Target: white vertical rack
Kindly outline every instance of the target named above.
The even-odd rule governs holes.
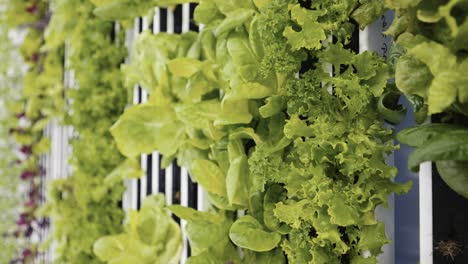
[[[420,245],[420,264],[433,264],[433,217],[432,190],[432,162],[425,162],[420,165],[419,178],[419,195],[420,217],[420,239],[419,237]]]

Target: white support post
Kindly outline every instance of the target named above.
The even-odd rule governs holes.
[[[160,8],[156,6],[153,19],[153,33],[159,33],[161,29],[160,16]]]
[[[159,176],[160,178],[159,169],[160,166],[159,161],[159,155],[157,152],[153,152],[152,155],[152,184],[151,193],[154,194],[158,193],[159,187]]]
[[[174,33],[174,12],[173,10],[168,8],[167,11],[167,21],[166,19],[167,25],[167,33],[172,34]]]
[[[172,191],[173,185],[173,164],[170,164],[165,170],[165,188],[166,204],[168,205],[172,205],[173,189]]]
[[[188,207],[188,183],[189,177],[188,172],[185,168],[181,168],[181,205],[187,207]],[[187,261],[188,255],[188,247],[187,234],[185,228],[187,224],[187,220],[181,219],[181,223],[180,221],[183,237],[183,248],[181,260],[181,263],[185,263]]]
[[[151,193],[154,194],[158,193],[159,191],[160,166],[159,159],[159,153],[155,150],[152,154],[152,182]],[[160,8],[156,7],[154,10],[153,25],[152,30],[155,35],[161,31],[160,14]]]
[[[420,264],[433,264],[433,221],[432,192],[432,162],[425,162],[420,165],[419,178],[419,195],[420,217],[420,240]]]
[[[204,211],[207,209],[207,195],[204,190],[200,185],[197,185],[197,210]],[[204,25],[202,24],[200,24],[198,28],[198,29],[200,32],[204,29]]]
[[[189,174],[186,168],[181,168],[180,191],[181,205],[188,207],[189,201],[189,196],[188,198],[189,190]],[[185,229],[187,224],[187,220],[181,219],[181,223],[180,221],[183,237],[183,249],[181,259],[181,263],[186,263],[188,257],[188,240],[187,233]],[[182,32],[184,33],[189,31],[190,23],[190,4],[182,4]]]
[[[166,204],[168,205],[172,205],[173,203],[173,180],[174,174],[173,176],[174,171],[173,168],[174,164],[170,164],[165,170],[165,190]],[[174,33],[174,11],[171,9],[167,9],[166,26],[167,24],[167,33],[172,34]]]
[[[140,164],[141,162],[141,167],[144,172],[144,176],[140,178],[141,185],[140,186],[140,201],[143,201],[147,195],[146,193],[147,189],[147,178],[148,162],[148,155],[146,154],[142,154]],[[148,92],[144,89],[140,87],[141,93],[141,102],[139,103],[144,103],[148,101]],[[143,31],[148,29],[149,27],[149,21],[148,17],[144,17],[142,20],[142,25]]]
[[[146,154],[142,154],[141,157],[140,162],[142,171],[144,172],[144,177],[143,175],[140,179],[141,184],[140,185],[140,201],[142,201],[146,198],[147,182],[147,174],[148,166],[147,161],[148,156]]]
[[[131,201],[130,207],[135,210],[139,209],[138,208],[138,180],[136,179],[132,179],[130,184],[130,189],[128,189],[130,194],[130,203]],[[134,19],[133,37],[137,37],[139,35],[140,31],[140,23],[139,18]],[[133,104],[139,104],[139,88],[136,84],[133,89]]]

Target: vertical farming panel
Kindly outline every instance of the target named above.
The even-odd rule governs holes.
[[[179,204],[201,210],[205,208],[204,202],[205,200],[203,192],[197,184],[192,181],[187,169],[179,167],[175,161],[168,166],[162,169],[163,158],[161,154],[155,151],[149,154],[144,154],[140,156],[140,161],[141,167],[145,174],[142,178],[138,179],[128,180],[125,183],[127,188],[123,198],[123,204],[124,210],[133,209],[139,209],[145,197],[151,194],[162,193],[166,194],[166,202],[168,205],[175,204]],[[184,4],[172,9],[160,8],[155,8],[153,17],[143,17],[135,19],[134,23],[134,27],[126,32],[126,47],[131,50],[135,38],[142,32],[146,30],[151,30],[154,34],[163,33],[161,32],[178,34],[190,31],[195,31],[199,29],[193,22],[193,13],[196,5],[192,4]],[[136,85],[133,89],[133,104],[139,104],[147,102],[150,95],[146,90]],[[185,230],[186,221],[173,216],[176,221],[181,225],[183,232],[183,236],[184,242],[181,263],[185,263],[187,259],[190,255],[190,251]],[[128,57],[125,63],[129,63],[130,57]]]
[[[124,209],[139,209],[143,199],[148,195],[160,192],[166,194],[167,204],[180,204],[201,210],[205,209],[205,199],[203,190],[192,181],[186,169],[178,167],[175,162],[165,168],[161,168],[162,156],[157,152],[141,155],[140,160],[141,166],[146,175],[140,179],[126,181],[127,191],[124,196]],[[411,248],[417,248],[418,241],[412,241],[413,235],[408,235],[408,228],[418,229],[418,223],[414,224],[410,219],[418,219],[418,199],[413,196],[418,194],[416,186],[410,194],[398,198],[390,197],[389,201],[390,209],[378,208],[377,217],[386,223],[387,236],[394,242],[384,248],[384,252],[379,259],[379,263],[387,264],[400,263],[416,263],[419,257],[419,253],[409,252],[407,258],[401,256]],[[139,18],[135,20],[134,27],[127,35],[127,47],[131,48],[132,40],[144,30],[152,30],[155,35],[162,32],[173,33],[182,33],[191,30],[198,30],[197,26],[192,23],[194,4],[183,4],[173,9],[155,8],[154,17]],[[374,23],[361,32],[356,30],[349,47],[356,52],[362,52],[368,50],[375,51],[385,58],[388,54],[391,40],[382,33],[389,25],[392,19],[392,13],[387,13]],[[406,168],[407,152],[397,152],[395,156],[391,155],[387,159],[389,164],[397,166],[401,172],[396,181],[405,181],[409,179],[414,179],[414,175],[407,175],[402,167]],[[133,92],[133,103],[138,104],[147,102],[149,95],[142,87],[135,86]],[[181,263],[185,263],[190,251],[184,232],[184,249]],[[186,221],[175,218],[184,229]],[[395,224],[401,225],[403,227],[395,229]],[[411,237],[406,243],[402,240]],[[330,69],[331,75],[334,69]],[[406,122],[403,126],[409,126]],[[424,174],[424,168],[420,172]],[[418,184],[416,179],[415,186]]]

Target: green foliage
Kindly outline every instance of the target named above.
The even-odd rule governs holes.
[[[2,15],[0,18],[0,24],[6,28],[11,29],[23,25],[33,25],[44,16],[44,11],[48,5],[46,2],[30,0],[23,0],[19,1],[9,0],[1,0],[0,5],[2,8]]]
[[[112,134],[116,140],[119,148],[123,154],[129,157],[135,157],[141,153],[148,153],[157,148],[164,154],[169,156],[178,150],[178,146],[183,142],[184,131],[183,130],[183,123],[176,119],[176,113],[170,108],[146,105],[138,105],[128,109],[115,125],[111,129]],[[166,140],[170,138],[172,140]]]
[[[145,199],[140,212],[130,211],[128,222],[126,224],[125,233],[102,237],[97,240],[93,246],[93,250],[98,257],[103,261],[118,264],[134,263],[151,264],[159,263],[164,264],[174,264],[179,262],[180,254],[182,247],[182,235],[179,226],[171,217],[164,206],[165,196],[159,193],[158,195],[150,196]]]
[[[409,158],[408,163],[409,170],[415,171],[419,171],[419,164],[425,161],[434,161],[441,177],[454,191],[468,199],[468,178],[465,173],[468,159],[468,129],[460,125],[442,124],[429,124],[402,130],[396,137],[401,143],[416,147],[416,149]]]
[[[264,231],[262,226],[256,219],[251,216],[247,215],[240,218],[232,225],[229,232],[229,236],[231,240],[235,245],[258,252],[270,251],[276,247],[279,243],[281,239],[281,235],[275,232],[270,232]]]
[[[192,250],[188,263],[285,263],[285,255],[290,263],[339,263],[346,258],[355,263],[375,263],[383,245],[387,243],[383,224],[375,220],[374,211],[377,206],[386,205],[389,194],[407,192],[411,184],[397,184],[392,182],[396,169],[386,165],[384,157],[395,148],[391,143],[392,133],[380,123],[378,111],[379,99],[387,90],[387,81],[391,76],[391,69],[381,58],[370,52],[355,54],[343,47],[348,43],[354,28],[350,17],[354,17],[362,27],[373,21],[363,17],[363,12],[370,13],[370,17],[380,17],[384,2],[348,1],[315,1],[310,5],[293,1],[201,1],[195,11],[195,20],[205,28],[197,35],[192,32],[176,35],[142,33],[136,40],[130,64],[122,66],[129,89],[137,83],[150,93],[148,103],[130,107],[113,126],[111,131],[122,153],[129,157],[158,150],[169,160],[175,159],[182,166],[187,167],[193,177],[208,193],[211,208],[206,213],[176,205],[169,208],[174,214],[187,221],[186,229]],[[306,57],[315,58],[315,64],[301,76],[296,75]],[[342,70],[331,77],[327,64]],[[239,208],[247,214],[234,220],[233,215]],[[335,36],[337,43],[328,43],[327,36]],[[370,251],[371,257],[363,258],[362,251]],[[234,244],[242,248],[242,255],[235,251]]]
[[[234,263],[238,263],[241,261],[238,253],[236,249],[229,239],[229,230],[232,224],[232,214],[226,213],[222,211],[216,212],[202,212],[189,208],[178,205],[174,205],[169,207],[169,208],[174,214],[183,219],[187,220],[186,230],[189,240],[193,257],[189,258],[188,263],[194,264],[199,263],[213,263],[233,261]]]
[[[405,53],[396,63],[396,84],[401,91],[409,95],[417,95],[423,98],[428,106],[428,115],[448,111],[453,104],[468,104],[468,98],[466,86],[466,69],[468,62],[463,54],[466,50],[466,42],[468,31],[468,22],[466,14],[468,6],[465,2],[456,0],[435,2],[421,1],[393,1],[387,0],[387,6],[396,10],[396,19],[387,33],[396,38],[396,43],[405,49]]]
[[[466,57],[468,33],[468,2],[455,0],[445,1],[404,1],[386,0],[386,6],[396,10],[396,19],[388,31],[396,40],[398,52],[395,68],[396,87],[408,98],[415,108],[415,118],[420,125],[427,119],[427,115],[438,114],[444,124],[426,125],[407,129],[399,133],[398,138],[402,143],[417,147],[407,162],[411,170],[418,171],[420,162],[429,161],[434,161],[441,177],[452,189],[468,199],[468,179],[465,174],[468,157],[466,153],[466,134],[467,128],[463,125],[468,113],[468,91],[467,80],[468,61]]]
[[[129,177],[138,177],[142,174],[136,161],[128,160],[123,163],[124,159],[119,153],[108,129],[122,112],[127,101],[126,91],[122,84],[119,66],[126,54],[125,48],[117,43],[123,43],[122,35],[116,34],[116,40],[112,40],[113,23],[96,18],[92,13],[94,6],[90,1],[58,0],[52,6],[53,15],[46,33],[46,42],[43,49],[51,49],[62,46],[67,42],[67,51],[70,70],[74,72],[76,87],[67,90],[66,95],[71,101],[64,111],[64,123],[72,126],[79,136],[72,140],[73,154],[70,163],[74,171],[68,179],[52,182],[49,187],[48,203],[43,210],[45,214],[51,217],[54,224],[54,231],[51,241],[56,242],[55,263],[102,263],[92,250],[93,245],[100,237],[121,233],[124,213],[119,205],[124,191],[123,179]]]
[[[325,40],[326,37],[324,29],[324,25],[318,22],[317,20],[321,13],[314,10],[308,10],[303,8],[299,5],[295,5],[290,10],[292,19],[302,28],[301,31],[297,32],[290,26],[285,28],[283,32],[283,36],[286,37],[293,50],[298,50],[302,48],[306,48],[312,50],[321,48],[321,42]]]
[[[129,20],[138,16],[143,16],[147,15],[150,11],[150,9],[157,5],[163,7],[171,7],[176,5],[185,3],[190,2],[199,2],[195,0],[130,0],[89,0],[97,7],[93,10],[93,14],[102,19],[111,20]]]
[[[29,1],[6,1],[0,2],[0,37],[2,41],[0,75],[2,102],[2,115],[0,124],[2,132],[1,165],[0,181],[2,196],[1,204],[10,206],[2,216],[0,232],[3,238],[1,262],[20,261],[24,263],[32,263],[38,251],[38,245],[30,239],[41,231],[45,222],[38,213],[38,207],[41,202],[42,171],[39,163],[41,155],[47,152],[49,148],[49,139],[44,137],[42,130],[52,118],[56,116],[63,104],[62,67],[62,50],[57,48],[46,53],[39,50],[44,40],[43,31],[46,21],[46,11],[48,6],[45,2]],[[21,46],[12,43],[12,38],[16,42],[22,41]]]
[[[13,44],[6,34],[8,33],[3,26],[0,30],[0,59],[2,62],[0,64],[0,136],[0,209],[2,213],[0,216],[0,235],[9,234],[15,230],[15,222],[18,216],[19,206],[22,200],[20,195],[23,193],[18,192],[20,168],[12,165],[16,161],[15,144],[10,139],[9,130],[16,122],[11,118],[14,114],[9,111],[8,106],[9,102],[16,100],[17,96],[14,92],[14,88],[20,86],[20,80],[22,73],[20,68],[22,63],[21,60],[17,60],[16,56],[20,57],[19,48]],[[18,248],[20,245],[13,236],[4,236],[0,245],[0,262],[8,263],[16,256]],[[13,69],[14,75],[9,74],[9,69]]]

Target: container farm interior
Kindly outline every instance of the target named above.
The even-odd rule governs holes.
[[[0,263],[19,264],[418,264],[468,264],[468,0],[31,0],[0,0],[0,211]]]

